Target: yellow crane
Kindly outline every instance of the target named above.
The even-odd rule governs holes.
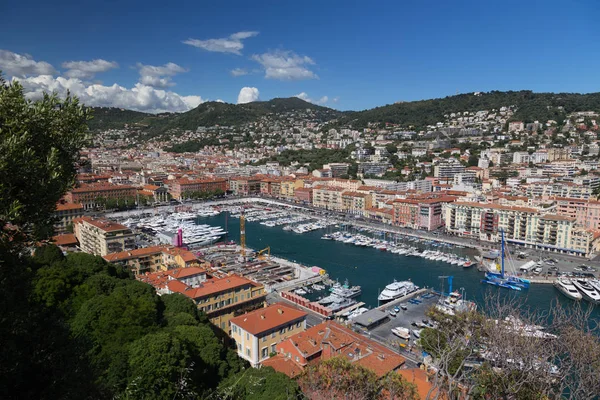
[[[270,246],[265,247],[267,248],[261,250],[256,253],[256,258],[258,258],[260,260],[264,260],[264,256],[263,254],[266,250],[267,254],[267,260],[270,260]]]

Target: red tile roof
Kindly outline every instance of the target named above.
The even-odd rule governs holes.
[[[79,242],[78,241],[75,235],[70,233],[69,234],[65,234],[54,236],[52,237],[52,241],[58,246],[66,246],[75,245]]]
[[[278,327],[306,317],[307,313],[288,306],[283,303],[275,303],[263,309],[260,309],[231,319],[230,322],[240,327],[246,331],[256,336],[264,332],[269,331]]]
[[[56,207],[56,211],[75,210],[83,210],[83,205],[79,203],[57,203]]]
[[[99,218],[97,219],[92,217],[82,216],[73,220],[73,225],[82,222],[86,222],[106,232],[118,231],[125,230],[130,230],[126,226],[116,223],[106,219]]]

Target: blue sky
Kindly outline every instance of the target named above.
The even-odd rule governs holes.
[[[596,0],[547,1],[377,1],[363,2],[341,1],[279,1],[161,2],[149,0],[143,2],[97,1],[9,1],[3,8],[3,22],[0,26],[0,67],[8,78],[19,78],[33,99],[44,90],[55,90],[62,94],[68,88],[86,102],[96,105],[111,105],[149,111],[184,111],[204,100],[244,101],[296,95],[334,108],[359,110],[395,102],[447,96],[459,92],[530,89],[536,91],[600,92],[600,35],[597,27],[600,5]]]

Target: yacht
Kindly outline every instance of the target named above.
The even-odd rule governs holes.
[[[399,282],[395,281],[391,284],[387,285],[378,297],[378,301],[390,301],[396,299],[414,291],[419,288],[410,281],[401,281]]]
[[[594,303],[600,303],[600,293],[591,285],[587,281],[583,279],[576,279],[572,280],[573,284],[582,295],[584,299]]]
[[[361,293],[361,286],[354,286],[350,287],[347,279],[343,285],[337,283],[330,289],[331,293],[344,298],[351,298],[359,296]]]
[[[582,296],[577,289],[573,284],[570,279],[564,278],[559,278],[555,281],[554,285],[559,291],[567,297],[574,300],[581,300]]]
[[[391,328],[392,333],[401,338],[402,339],[406,340],[410,339],[410,329],[401,327]]]

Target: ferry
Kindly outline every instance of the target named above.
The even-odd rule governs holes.
[[[593,286],[589,284],[589,282],[583,279],[575,279],[571,281],[573,284],[581,294],[584,299],[593,303],[600,303],[600,294]]]
[[[386,286],[384,290],[380,294],[378,297],[379,302],[383,302],[390,301],[401,297],[418,290],[418,286],[414,285],[414,283],[410,281],[399,281],[394,280],[394,282]]]
[[[564,295],[569,298],[573,300],[581,300],[582,296],[577,289],[573,284],[571,280],[566,278],[559,278],[554,282],[554,286]]]

